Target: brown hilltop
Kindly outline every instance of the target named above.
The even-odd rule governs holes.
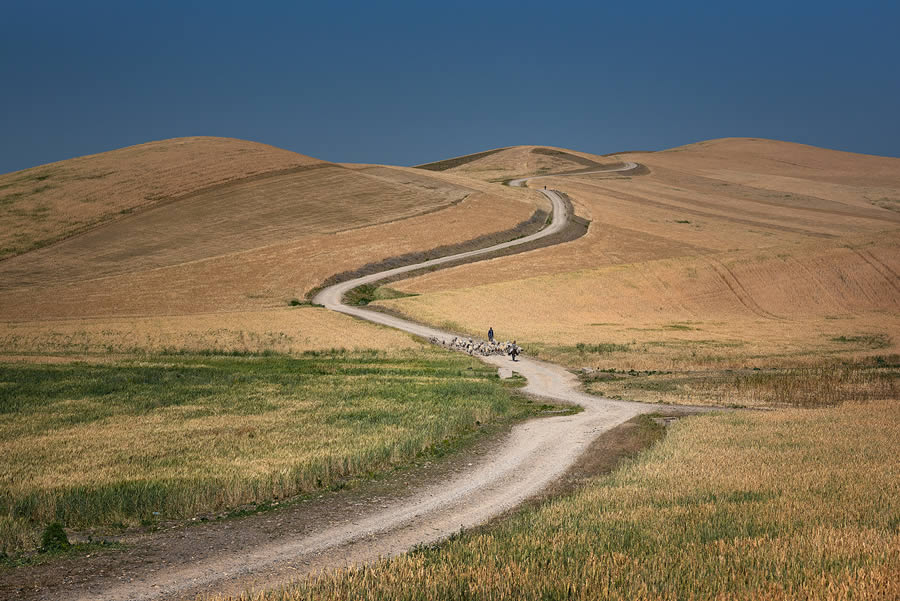
[[[6,226],[0,233],[0,259],[24,252],[106,221],[196,192],[205,188],[259,175],[323,164],[317,159],[263,144],[235,139],[207,137],[188,137],[153,142],[52,163],[0,176],[0,221]]]

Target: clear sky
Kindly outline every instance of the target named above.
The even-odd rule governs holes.
[[[660,149],[711,138],[737,136],[774,138],[857,152],[900,156],[900,2],[819,0],[564,2],[557,0],[505,2],[301,2],[9,0],[0,14],[0,173],[172,136],[211,135],[255,140],[332,161],[413,164],[514,144],[545,144],[599,153]]]

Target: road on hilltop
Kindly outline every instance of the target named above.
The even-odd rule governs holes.
[[[212,592],[241,593],[249,587],[267,588],[314,571],[370,561],[405,551],[416,545],[435,542],[500,515],[536,495],[562,476],[598,436],[639,414],[666,408],[689,414],[709,409],[622,402],[581,393],[577,378],[561,366],[523,357],[514,363],[507,357],[493,356],[480,358],[491,365],[511,368],[529,380],[524,392],[564,403],[580,405],[585,410],[575,414],[531,419],[514,427],[501,440],[491,441],[489,451],[425,484],[419,484],[406,491],[373,500],[357,500],[340,511],[323,504],[304,507],[308,515],[293,517],[292,509],[148,537],[125,559],[112,559],[101,575],[88,565],[67,574],[66,580],[25,598],[56,598],[63,590],[67,599],[120,600],[193,599],[198,594]],[[451,333],[375,311],[341,303],[345,293],[355,287],[419,269],[470,259],[527,243],[562,231],[571,217],[558,191],[540,189],[553,206],[552,222],[541,231],[513,241],[365,276],[324,288],[313,300],[329,309],[445,343],[455,336]],[[568,175],[629,171],[639,166],[630,162],[614,169],[572,172]],[[532,178],[513,179],[509,185],[520,186]],[[565,173],[537,177],[559,177]]]

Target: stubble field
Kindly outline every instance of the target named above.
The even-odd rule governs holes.
[[[258,143],[224,138],[194,137],[151,142],[114,151],[56,162],[0,176],[0,221],[6,226],[0,234],[0,259],[26,252],[100,224],[121,218],[139,210],[184,197],[199,190],[265,174],[289,170],[295,171],[325,163],[310,157]]]
[[[12,343],[4,352],[42,353],[42,341],[63,339],[73,329],[59,320],[83,320],[88,346],[100,341],[115,347],[148,345],[151,349],[180,347],[238,349],[267,348],[258,342],[275,320],[272,313],[304,300],[305,294],[333,274],[358,268],[371,262],[514,228],[547,204],[537,193],[507,188],[455,176],[406,168],[331,164],[270,147],[234,140],[204,138],[163,141],[2,176],[12,182],[44,168],[68,174],[47,191],[26,189],[16,192],[16,204],[41,203],[48,193],[59,197],[46,223],[45,241],[72,234],[65,219],[81,210],[84,181],[93,182],[94,212],[77,219],[93,226],[79,235],[0,261],[0,337]],[[297,331],[292,314],[280,333],[302,341],[291,345],[275,344],[279,349],[390,348],[397,345],[376,328],[358,324],[342,326],[324,312],[305,313]],[[135,343],[114,340],[127,319],[137,319],[139,331],[147,316],[158,317],[161,325],[151,340],[138,334]],[[224,341],[207,343],[213,330],[227,331]],[[111,172],[104,180],[87,178],[101,167]],[[191,329],[189,315],[197,315],[197,327]],[[23,342],[29,337],[36,342],[30,349]],[[218,325],[211,324],[211,314],[218,314]],[[119,215],[120,204],[131,213]],[[142,204],[145,194],[154,198]]]

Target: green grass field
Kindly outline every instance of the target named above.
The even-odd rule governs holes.
[[[120,527],[164,519],[181,519],[340,485],[346,478],[365,477],[403,463],[478,430],[480,426],[519,418],[534,412],[533,405],[487,367],[470,357],[424,348],[416,353],[346,352],[315,353],[298,356],[153,355],[110,363],[0,364],[0,549],[10,554],[35,548],[42,528],[56,519],[69,528]]]
[[[594,480],[578,492],[523,511],[501,524],[370,566],[320,575],[296,587],[251,598],[284,601],[312,599],[421,600],[456,599],[530,600],[559,599],[673,600],[680,599],[900,599],[900,408],[897,401],[874,401],[821,409],[739,413],[689,418],[673,425],[666,439],[608,476]]]

